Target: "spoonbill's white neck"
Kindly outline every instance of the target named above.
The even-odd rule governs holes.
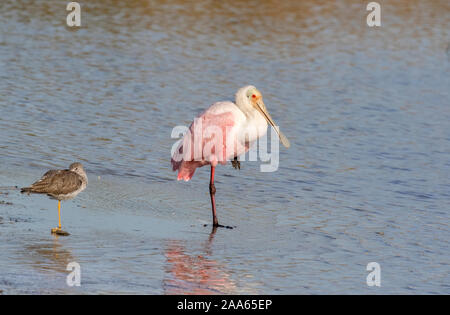
[[[235,98],[236,105],[240,108],[243,113],[248,117],[254,116],[254,114],[256,110],[252,104],[251,104],[247,95],[248,90],[251,89],[257,90],[254,86],[249,85],[241,88],[237,91]]]

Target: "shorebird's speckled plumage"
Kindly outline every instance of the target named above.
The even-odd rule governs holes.
[[[66,170],[50,170],[44,174],[41,178],[29,187],[22,188],[21,192],[46,194],[55,199],[60,200],[67,200],[73,198],[86,188],[88,180],[85,172],[81,163],[74,163]]]

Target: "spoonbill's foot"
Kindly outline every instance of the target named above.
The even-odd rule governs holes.
[[[229,229],[234,229],[234,227],[225,225],[224,225],[219,224],[215,226],[218,227]]]
[[[228,226],[219,224],[215,225],[213,223],[213,227],[216,228],[224,228],[229,229],[233,229],[236,227],[230,226]],[[207,224],[202,225],[205,227],[209,225]]]
[[[53,228],[52,230],[51,228],[51,233],[54,234],[62,236],[68,236],[71,234],[67,232],[62,230],[61,228]]]

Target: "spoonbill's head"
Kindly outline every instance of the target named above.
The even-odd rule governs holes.
[[[240,89],[236,95],[236,99],[237,103],[242,103],[245,107],[257,110],[275,130],[277,133],[281,142],[286,148],[290,148],[290,142],[279,129],[279,128],[274,122],[272,118],[268,112],[263,100],[261,92],[254,86],[247,86]]]

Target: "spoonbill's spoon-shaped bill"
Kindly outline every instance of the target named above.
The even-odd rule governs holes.
[[[256,92],[257,93],[261,94],[256,89],[255,94],[251,94],[253,99],[253,95],[255,95],[255,106],[257,109],[264,117],[270,125],[274,128],[278,135],[281,142],[286,148],[290,148],[290,143],[286,136],[280,131],[278,126],[276,126],[271,116],[268,112],[262,99],[262,96],[257,96]]]

